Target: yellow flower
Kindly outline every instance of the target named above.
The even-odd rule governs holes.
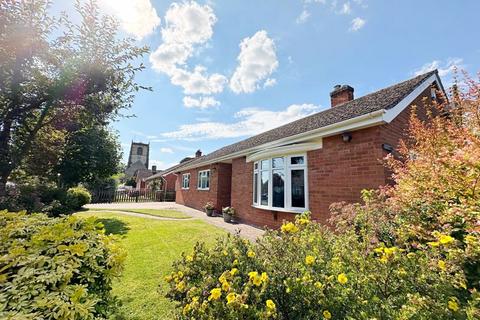
[[[393,255],[397,250],[397,248],[396,247],[393,247],[389,248],[384,248],[384,251],[387,256]]]
[[[324,310],[323,313],[323,317],[326,319],[331,319],[332,315],[331,314],[328,310]]]
[[[193,256],[189,255],[187,256],[186,257],[186,261],[188,262],[192,262],[193,260]]]
[[[315,260],[315,257],[310,255],[307,255],[305,259],[305,263],[308,265],[310,265],[314,264]]]
[[[172,277],[171,275],[167,275],[169,276],[165,276],[165,278],[164,278],[166,282],[171,282],[173,278]]]
[[[182,271],[178,271],[177,274],[178,278],[183,278],[184,275]]]
[[[255,252],[254,252],[251,250],[250,249],[247,253],[247,256],[250,258],[254,258],[255,256]]]
[[[186,315],[190,310],[190,304],[186,304],[183,309],[183,314]]]
[[[238,269],[236,268],[232,268],[230,272],[231,276],[234,276],[238,271]]]
[[[286,293],[290,293],[291,291],[291,290],[288,286],[286,289]]]
[[[310,222],[309,219],[304,218],[300,218],[299,220],[298,218],[298,223],[304,225],[308,224]]]
[[[233,262],[234,267],[235,266],[238,265],[238,259],[235,259]]]
[[[471,235],[467,235],[465,238],[465,243],[472,245],[475,241],[475,237]]]
[[[452,299],[448,301],[448,308],[453,311],[455,312],[458,311],[459,307],[458,303],[454,300]]]
[[[261,281],[265,282],[268,281],[269,277],[268,279],[268,276],[266,272],[262,272],[261,277]]]
[[[439,260],[437,264],[438,264],[438,267],[443,271],[447,270],[446,269],[446,265],[445,261],[441,260]]]
[[[182,281],[180,282],[176,285],[176,288],[177,290],[182,292],[182,290],[183,292],[186,286],[184,281]]]
[[[337,279],[340,284],[345,284],[349,281],[348,280],[347,276],[343,273],[342,273],[338,275]]]
[[[274,302],[272,300],[268,299],[266,302],[266,306],[269,311],[274,311],[276,310],[276,306]]]
[[[250,272],[248,274],[250,280],[252,280],[256,277],[258,276],[258,272],[254,271]]]
[[[222,283],[222,289],[225,291],[229,291],[230,287],[229,283],[226,281]]]
[[[224,256],[227,256],[228,254],[229,253],[225,250],[222,251],[224,252],[222,252]]]
[[[440,243],[438,242],[428,242],[427,244],[433,247],[438,247]]]
[[[315,287],[319,289],[323,288],[322,287],[322,283],[317,281],[317,282],[314,283]]]
[[[225,273],[223,273],[219,278],[219,282],[222,283],[226,282],[227,281]]]
[[[254,271],[253,272],[249,272],[249,278],[255,286],[260,286],[262,282],[262,277],[258,275],[258,272]]]
[[[289,223],[283,224],[281,228],[281,231],[285,233],[294,233],[298,231],[299,230],[297,226],[294,223],[290,222]]]
[[[453,237],[446,235],[441,235],[439,241],[441,244],[446,245],[450,244],[450,243],[454,242],[455,239]]]
[[[379,258],[380,262],[385,263],[389,262],[388,261],[388,259],[387,255],[383,255]]]
[[[209,301],[214,300],[218,300],[221,296],[222,292],[221,294],[221,289],[219,288],[215,288],[210,291],[210,293],[211,293],[208,299]]]
[[[230,293],[229,293],[226,298],[227,300],[227,304],[231,304],[235,302],[236,296],[237,296],[236,293],[232,293],[234,292]]]

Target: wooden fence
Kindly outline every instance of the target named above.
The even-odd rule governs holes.
[[[91,203],[100,203],[137,202],[168,201],[175,201],[175,191],[167,191],[167,192],[160,190],[161,191],[143,190],[99,190],[92,192],[92,199]]]

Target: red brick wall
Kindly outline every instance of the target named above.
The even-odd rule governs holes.
[[[232,168],[231,164],[219,163],[177,173],[176,188],[176,202],[199,210],[203,210],[203,206],[208,202],[213,202],[217,212],[221,212],[222,207],[230,206],[231,182],[231,172]],[[210,169],[210,185],[209,190],[197,190],[198,171]],[[181,188],[182,180],[182,175],[186,173],[190,173],[190,187],[187,191]]]
[[[169,191],[175,191],[176,189],[176,184],[177,176],[173,173],[171,173],[166,176],[162,177],[166,180],[166,190]]]

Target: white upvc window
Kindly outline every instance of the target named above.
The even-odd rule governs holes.
[[[190,181],[190,173],[187,173],[182,175],[182,189],[189,189]]]
[[[280,156],[260,160],[254,163],[253,184],[253,204],[258,207],[267,209],[300,212],[308,209],[307,159],[305,153],[300,155]]]
[[[210,171],[211,170],[203,170],[198,172],[198,176],[197,187],[198,190],[209,190]]]

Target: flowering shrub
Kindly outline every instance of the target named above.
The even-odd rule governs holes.
[[[226,214],[231,216],[235,216],[236,213],[235,208],[231,207],[226,207],[222,209],[223,214]]]
[[[92,219],[80,219],[72,216],[64,218],[50,218],[43,214],[35,214],[15,213],[3,211],[0,215],[0,319],[105,319],[116,305],[116,300],[110,293],[112,281],[121,272],[125,255],[124,249],[120,248],[111,236],[105,236],[100,226]]]
[[[214,205],[212,201],[211,203],[210,201],[206,203],[203,208],[205,209],[203,210],[210,210],[214,209]]]
[[[387,319],[434,318],[438,319],[465,318],[475,310],[475,299],[479,299],[478,295],[472,296],[468,291],[464,274],[455,261],[458,248],[466,246],[470,250],[478,250],[480,238],[474,236],[466,243],[460,243],[440,234],[438,243],[425,250],[410,251],[396,247],[390,247],[380,244],[373,246],[367,241],[361,241],[353,231],[338,236],[326,228],[311,222],[308,214],[304,214],[292,222],[285,223],[279,231],[270,231],[255,244],[235,236],[226,237],[210,250],[200,243],[195,247],[193,252],[175,263],[175,271],[165,279],[170,285],[169,297],[179,303],[182,311],[180,317],[186,319],[343,319],[347,318],[364,319],[377,318]]]

